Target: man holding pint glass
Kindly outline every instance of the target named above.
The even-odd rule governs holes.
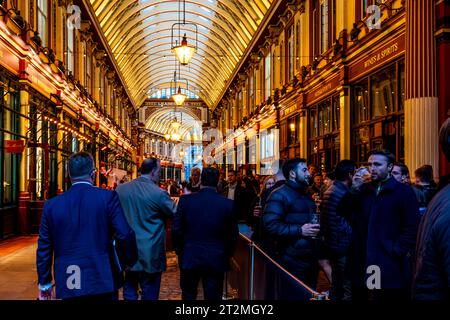
[[[269,197],[264,210],[263,221],[264,228],[270,236],[275,237],[278,243],[278,262],[291,273],[311,288],[315,289],[316,287],[318,272],[319,241],[318,236],[321,226],[317,223],[310,223],[316,219],[316,206],[307,193],[308,184],[310,176],[305,159],[296,158],[287,161],[283,167],[283,173],[287,182],[281,187],[273,191]]]

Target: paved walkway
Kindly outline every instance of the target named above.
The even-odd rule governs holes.
[[[29,237],[18,237],[0,242],[0,300],[35,300],[38,294],[37,285],[37,278],[35,260],[35,256],[37,244],[37,236],[31,236]],[[161,286],[160,297],[161,300],[181,300],[181,291],[179,287],[179,273],[176,256],[173,252],[169,252],[167,262],[167,271],[163,273]]]

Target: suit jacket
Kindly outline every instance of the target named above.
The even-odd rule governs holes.
[[[56,297],[62,299],[87,295],[92,295],[112,292],[117,288],[114,283],[112,268],[111,246],[113,236],[127,248],[126,265],[133,265],[137,259],[135,234],[128,224],[123,213],[118,197],[115,192],[98,188],[86,183],[74,184],[66,193],[45,202],[40,228],[36,260],[39,284],[44,285],[52,281],[52,266],[54,257],[54,275],[56,287]]]
[[[233,209],[233,201],[217,193],[215,189],[211,188],[203,188],[198,193],[181,196],[172,226],[172,233],[174,245],[179,258],[179,264],[181,269],[221,272],[228,270],[229,262],[234,250],[239,231],[235,213]]]
[[[253,211],[251,207],[253,201],[256,196],[253,189],[253,185],[252,188],[245,188],[238,182],[235,189],[234,198],[234,205],[236,212],[238,221],[246,223],[251,225],[253,221]],[[228,194],[230,185],[228,184],[223,190],[222,195],[228,198]]]
[[[153,273],[165,271],[166,267],[165,232],[165,222],[167,218],[172,218],[175,210],[175,204],[166,191],[161,189],[152,181],[145,177],[140,177],[130,182],[119,186],[116,190],[118,194],[128,222],[136,234],[138,253],[138,262],[132,267],[131,271],[143,271],[149,273]]]

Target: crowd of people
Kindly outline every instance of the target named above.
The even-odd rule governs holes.
[[[334,300],[450,299],[450,188],[448,177],[442,177],[436,184],[432,166],[424,165],[414,171],[415,182],[411,182],[408,168],[404,164],[396,162],[393,154],[387,150],[374,150],[369,153],[366,166],[358,167],[352,159],[341,160],[332,171],[322,173],[305,159],[298,158],[281,161],[278,172],[272,176],[257,176],[251,170],[229,171],[226,180],[224,172],[212,167],[192,169],[189,182],[180,184],[175,181],[159,185],[160,164],[157,158],[144,159],[137,179],[119,186],[114,192],[93,187],[95,172],[92,156],[85,153],[74,154],[69,161],[69,171],[73,186],[67,193],[46,202],[43,213],[37,251],[37,266],[41,297],[52,296],[52,260],[54,256],[56,295],[60,298],[117,298],[117,289],[123,287],[124,299],[158,299],[162,272],[166,269],[165,226],[168,219],[172,219],[172,235],[180,269],[180,284],[183,300],[196,300],[198,283],[202,280],[205,300],[220,300],[222,295],[224,274],[228,269],[240,228],[246,226],[253,241],[296,277],[311,288],[315,290],[321,269],[330,283],[330,298]],[[442,149],[450,162],[450,119],[439,132]],[[120,262],[108,270],[111,239],[115,240]],[[76,270],[84,273],[79,279],[73,275]]]

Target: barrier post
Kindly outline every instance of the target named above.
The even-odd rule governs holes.
[[[253,241],[251,241],[249,245],[250,249],[250,277],[249,282],[250,280],[249,289],[249,300],[254,300],[254,261],[255,249],[255,245]]]

